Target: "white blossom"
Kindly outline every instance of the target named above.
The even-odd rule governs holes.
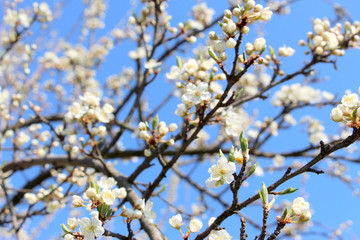
[[[259,38],[258,38],[254,41],[253,45],[254,47],[254,51],[260,51],[266,46],[266,42],[265,38],[261,37]]]
[[[188,226],[189,231],[193,233],[198,232],[200,231],[203,225],[203,223],[198,219],[192,219],[189,224],[189,228]]]
[[[278,50],[279,57],[280,56],[288,57],[291,56],[295,53],[295,50],[293,48],[284,46],[282,48],[281,46]]]
[[[228,232],[224,229],[220,229],[222,230],[212,230],[209,235],[209,240],[231,240],[232,236],[230,236]]]
[[[115,196],[111,190],[107,189],[103,189],[101,192],[101,197],[105,204],[110,205],[110,206],[114,204],[115,200]]]
[[[191,83],[189,83],[186,87],[184,95],[183,94],[182,99],[183,103],[192,106],[198,104],[203,101],[207,101],[210,100],[211,96],[211,95],[208,89],[208,84],[203,82],[202,82],[197,85],[197,86]]]
[[[98,182],[97,181],[98,186],[104,189],[110,189],[116,186],[117,182],[113,177],[110,177],[102,176]]]
[[[356,107],[359,101],[358,95],[355,93],[350,93],[352,94],[347,94],[343,96],[341,102],[344,106],[349,107]]]
[[[209,174],[210,172],[210,176],[206,181],[206,183],[207,187],[211,188],[218,187],[224,184],[224,183],[229,184],[234,180],[234,176],[232,175],[236,172],[236,168],[235,163],[231,162],[228,161],[225,156],[220,156],[218,160],[216,165],[211,166],[208,170]]]
[[[303,221],[303,222],[307,221],[311,218],[310,205],[309,203],[305,201],[302,197],[297,197],[299,198],[294,199],[292,204],[291,206],[291,210],[295,215],[299,217],[299,221]]]
[[[119,188],[116,188],[112,190],[113,193],[116,198],[122,199],[126,197],[127,195],[126,189],[123,187]]]
[[[182,220],[182,216],[180,214],[176,214],[178,215],[173,216],[169,219],[169,223],[172,227],[176,229],[180,229],[181,225],[183,225]]]
[[[333,108],[330,114],[331,119],[336,122],[338,122],[342,121],[343,117],[343,111],[342,113],[341,109],[337,108]]]
[[[99,213],[96,211],[91,212],[91,214],[92,216],[90,221],[90,219],[86,217],[82,218],[79,221],[81,235],[82,233],[84,236],[84,240],[93,240],[103,235],[105,231],[103,227],[102,228],[102,223],[99,219]]]

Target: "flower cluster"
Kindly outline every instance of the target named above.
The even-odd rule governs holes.
[[[145,156],[150,156],[151,154],[151,149],[154,149],[158,143],[165,143],[169,145],[174,145],[175,141],[171,138],[167,140],[162,139],[170,132],[175,132],[178,128],[177,124],[173,123],[172,123],[168,125],[163,121],[159,121],[158,115],[153,119],[152,124],[152,128],[151,130],[147,122],[140,122],[138,125],[138,134],[140,138],[145,140],[148,146],[148,147],[144,152]]]
[[[310,220],[311,216],[310,208],[310,204],[303,199],[302,197],[297,197],[299,198],[294,199],[292,204],[290,208],[291,208],[292,218],[294,222],[294,219],[298,219],[296,220],[300,222],[305,222],[309,220]]]
[[[179,116],[184,117],[191,115],[192,114],[188,111],[194,106],[203,104],[204,105],[205,105],[209,102],[211,98],[211,94],[209,91],[209,87],[208,83],[202,82],[201,82],[197,84],[189,83],[187,84],[184,90],[184,94],[182,96],[182,103],[177,105],[177,110],[176,108],[175,114]]]
[[[278,50],[278,55],[281,56],[288,57],[292,56],[295,52],[295,50],[293,48],[284,46],[282,48],[281,46]]]
[[[226,184],[230,184],[234,179],[233,175],[236,171],[236,166],[234,162],[230,162],[220,151],[220,155],[216,165],[212,165],[208,170],[209,174],[210,172],[210,176],[205,182],[207,187],[212,188],[218,187],[226,183]]]
[[[36,3],[36,1],[33,5],[33,10],[34,12],[37,16],[37,20],[41,22],[47,22],[52,21],[53,18],[51,9],[50,9],[48,4],[46,2]]]
[[[91,181],[90,187],[86,190],[84,194],[84,198],[89,200],[87,206],[86,206],[88,210],[92,210],[97,208],[104,204],[108,206],[112,206],[115,202],[116,199],[124,199],[127,195],[125,188],[114,188],[118,182],[114,178],[102,176],[97,183]],[[72,202],[73,207],[83,207],[85,201],[81,197],[77,195],[73,195]]]
[[[187,232],[185,236],[182,237],[186,238],[184,237],[188,238],[191,233],[195,233],[200,231],[203,225],[203,223],[198,219],[195,218],[190,220]],[[181,227],[184,223],[182,222],[182,218],[181,214],[176,214],[178,215],[172,216],[169,220],[169,224],[174,228],[180,231],[181,231]]]
[[[231,11],[227,9],[224,13],[223,23],[220,23],[224,37],[222,38],[218,36],[215,32],[210,32],[209,35],[210,40],[209,45],[209,53],[212,58],[218,62],[226,61],[227,55],[225,52],[226,48],[235,48],[237,42],[235,38],[238,33],[245,34],[249,33],[249,28],[246,26],[248,23],[260,20],[266,21],[270,19],[272,15],[272,11],[268,8],[263,8],[262,4],[256,4],[254,0],[246,0],[243,6],[236,7]],[[255,53],[259,53],[265,49],[266,45],[266,40],[261,37],[256,39],[253,43],[246,43],[246,52],[249,56]],[[241,63],[245,61],[242,55],[238,59]],[[232,19],[235,18],[235,21]]]
[[[259,65],[254,68],[254,73],[250,73],[248,72],[243,75],[237,83],[236,85],[242,88],[243,88],[243,95],[248,95],[252,96],[257,94],[259,90],[269,85],[271,80],[271,76],[265,72],[265,68],[264,68]]]
[[[290,207],[285,209],[281,217],[279,216],[278,215],[277,220],[285,223],[301,223],[306,222],[310,220],[312,216],[309,202],[306,202],[303,197],[299,197],[295,199],[294,199]]]
[[[51,169],[50,172],[53,177],[56,177],[56,181],[60,184],[65,182],[65,181],[70,183],[75,184],[78,186],[83,186],[88,182],[92,180],[94,181],[96,177],[96,174],[95,169],[91,168],[77,167],[75,168],[67,169],[67,171],[72,174],[66,174],[61,170]]]
[[[272,104],[275,106],[297,106],[300,104],[313,104],[318,103],[324,100],[330,101],[334,99],[334,96],[330,93],[326,91],[322,91],[313,88],[309,86],[298,84],[300,83],[294,83],[296,84],[282,86],[281,89],[276,92],[274,97],[272,100]]]
[[[52,213],[59,209],[64,208],[65,206],[63,188],[55,185],[52,186],[52,187],[48,189],[40,188],[37,194],[31,193],[25,193],[24,197],[28,203],[32,205],[37,203],[42,201],[45,205],[47,213]]]
[[[345,54],[344,48],[345,50],[349,47],[359,47],[360,22],[355,22],[352,24],[349,22],[345,22],[345,26],[343,30],[342,24],[338,23],[334,27],[330,28],[330,21],[327,19],[315,19],[313,23],[313,32],[308,32],[308,40],[311,51],[318,55],[326,55],[333,54],[331,55],[341,56]],[[299,45],[306,45],[305,41],[301,40]]]
[[[326,144],[329,140],[328,136],[325,133],[325,129],[321,122],[317,119],[313,118],[309,116],[306,116],[301,119],[301,123],[306,123],[307,125],[307,133],[308,131],[309,139],[310,143],[315,144],[313,145],[319,144],[320,141],[322,141]]]
[[[139,219],[144,216],[146,219],[150,224],[154,224],[156,216],[156,213],[152,210],[153,206],[153,202],[149,199],[146,203],[144,199],[141,200],[141,201],[135,204],[134,208],[126,208],[124,204],[122,207],[122,211],[120,215],[127,218],[128,221],[132,221],[134,219]]]
[[[233,107],[229,107],[228,109],[222,111],[220,116],[223,121],[224,126],[226,135],[229,136],[238,137],[241,133],[241,132],[245,130],[250,126],[251,120],[249,116],[246,111],[242,108],[238,107],[234,108]]]
[[[210,8],[205,4],[207,3],[200,3],[192,7],[192,15],[194,19],[194,20],[191,19],[186,22],[185,25],[187,29],[203,29],[203,28],[211,23],[213,16],[215,12],[214,9]]]
[[[331,119],[336,122],[341,122],[346,124],[347,126],[352,127],[359,128],[360,126],[360,113],[359,106],[360,106],[358,94],[354,93],[348,93],[350,94],[346,94],[342,97],[341,104],[337,105],[337,107],[333,108],[330,114]]]
[[[100,98],[89,92],[85,92],[84,96],[80,96],[79,101],[75,101],[68,109],[68,111],[65,115],[65,120],[68,122],[75,121],[75,120],[87,125],[91,123],[100,122],[105,123],[109,123],[114,117],[113,113],[115,109],[110,103],[106,103],[100,108]]]
[[[178,80],[189,81],[189,79],[193,79],[193,82],[199,81],[208,82],[211,80],[225,80],[225,74],[216,74],[219,68],[214,67],[215,62],[211,59],[194,59],[192,58],[187,60],[183,60],[178,57],[176,66],[172,66],[170,72],[166,74],[167,79],[174,80]]]
[[[87,6],[84,12],[85,19],[86,19],[85,23],[85,27],[90,30],[92,31],[100,28],[104,28],[105,24],[103,20],[107,6],[106,7],[105,1],[101,0],[96,0],[92,1],[89,1]]]
[[[40,22],[48,22],[52,20],[52,13],[50,9],[48,3],[44,2],[39,3],[34,3],[33,6],[33,11],[36,16],[37,17],[31,17],[29,13],[24,9],[19,9],[19,10],[7,8],[3,17],[3,22],[8,25],[8,26],[13,27],[21,26],[25,28],[29,28],[31,24],[35,19]]]
[[[103,235],[105,231],[103,227],[104,223],[114,217],[114,210],[110,207],[114,205],[116,199],[122,199],[126,197],[127,193],[124,187],[116,188],[117,182],[114,178],[102,176],[96,183],[94,181],[90,181],[90,187],[85,192],[83,198],[77,195],[73,195],[72,202],[72,207],[86,207],[87,211],[91,211],[92,218],[90,219],[86,217],[80,219],[74,218],[68,218],[67,225],[62,224],[63,233],[63,239],[68,240],[80,239],[87,240],[92,240]],[[134,209],[126,208],[123,204],[120,216],[127,218],[128,223],[134,219],[140,219],[143,215],[150,224],[154,224],[154,222],[156,215],[154,211],[152,211],[153,203],[150,199],[146,202],[142,199],[139,203],[135,204]],[[79,226],[79,231],[74,230]],[[87,205],[83,204],[87,201]]]
[[[209,235],[209,240],[219,240],[217,239],[226,240],[231,240],[232,238],[232,236],[224,229],[220,229],[218,230],[212,230]],[[208,226],[209,226],[214,222],[216,218],[215,217],[211,217],[208,222]]]
[[[64,224],[61,225],[63,232],[63,236],[64,240],[71,240],[78,239],[89,240],[93,240],[103,235],[105,231],[103,227],[103,223],[99,218],[99,212],[95,211],[94,211],[92,212],[91,213],[91,219],[87,218],[89,217],[84,217],[80,219],[74,218],[69,218],[67,221],[67,226]],[[79,231],[75,231],[75,230],[78,226],[79,227]]]

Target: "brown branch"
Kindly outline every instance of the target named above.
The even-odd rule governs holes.
[[[114,168],[111,166],[107,166],[108,171],[104,167],[99,161],[93,159],[87,158],[74,158],[70,160],[67,156],[50,156],[46,158],[33,158],[16,162],[12,162],[6,165],[2,168],[2,172],[6,172],[11,170],[15,171],[16,170],[27,169],[33,166],[43,166],[47,164],[50,164],[56,167],[78,166],[93,168],[98,172],[100,172],[109,177],[114,177],[117,182],[118,187],[125,187],[127,190],[127,200],[134,206],[139,203],[141,199],[135,191],[133,190],[131,185],[127,183],[127,178],[120,173]],[[148,235],[150,239],[158,240],[162,240],[166,239],[166,238],[157,227],[149,223],[144,216],[140,220],[141,226]]]
[[[317,156],[295,172],[291,173],[289,171],[285,174],[278,180],[267,188],[268,192],[272,192],[279,186],[289,180],[307,171],[313,166],[332,153],[338,150],[349,146],[360,138],[360,129],[354,128],[352,135],[332,146],[326,145],[321,144],[321,151]],[[207,237],[211,231],[219,226],[224,220],[230,216],[246,207],[260,198],[258,193],[240,203],[234,208],[230,207],[223,211],[209,227],[195,238],[197,240],[201,240]]]

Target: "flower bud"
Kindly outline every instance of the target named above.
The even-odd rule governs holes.
[[[151,155],[152,154],[150,149],[145,149],[144,152],[144,156],[146,157],[150,157]]]
[[[168,128],[170,132],[173,132],[177,130],[178,129],[178,125],[176,123],[172,123],[168,125]]]
[[[139,137],[142,139],[146,140],[150,139],[150,136],[148,132],[146,131],[140,131],[139,133]]]
[[[139,130],[142,131],[146,130],[147,128],[145,123],[143,122],[139,122],[138,127]]]
[[[92,199],[96,197],[96,192],[95,188],[90,187],[90,188],[87,189],[85,193],[85,196],[90,199]]]
[[[254,41],[253,47],[254,45],[254,51],[261,51],[264,47],[265,49],[266,44],[266,40],[262,37],[258,38]]]
[[[260,15],[260,19],[264,21],[267,21],[271,19],[273,13],[272,12],[269,8],[265,8],[261,13]]]
[[[237,27],[235,23],[232,21],[226,24],[226,29],[225,29],[227,34],[232,34],[236,31]]]
[[[196,219],[192,219],[189,224],[189,227],[188,228],[191,233],[199,232],[203,225],[203,224],[200,220]]]
[[[342,113],[341,109],[337,108],[333,108],[330,114],[331,119],[336,122],[338,122],[342,121],[343,117],[343,113]],[[360,113],[359,109],[358,108],[357,113],[358,117]]]
[[[242,34],[247,34],[249,31],[250,30],[249,27],[245,26],[243,26],[240,31],[241,31]]]
[[[263,10],[263,6],[260,4],[256,4],[254,8],[254,12],[261,12]]]
[[[236,42],[233,38],[229,38],[226,43],[227,48],[235,48],[236,44]]]
[[[250,55],[252,54],[254,50],[254,46],[250,43],[247,43],[245,47],[246,51],[247,54]]]
[[[169,129],[165,126],[161,126],[158,131],[159,131],[160,135],[162,136],[166,135],[169,131]]]
[[[232,18],[232,14],[230,10],[226,9],[224,12],[224,16],[227,18],[231,19]]]

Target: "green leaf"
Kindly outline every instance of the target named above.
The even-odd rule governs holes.
[[[272,57],[275,57],[275,52],[274,47],[273,49],[270,45],[269,47],[269,52]]]
[[[259,53],[259,55],[262,55],[266,48],[266,46],[264,46]]]
[[[244,88],[240,88],[236,93],[235,95],[235,99],[239,99],[241,96],[244,90]]]
[[[61,227],[64,233],[70,233],[70,230],[63,224],[61,224]]]
[[[153,119],[152,122],[152,130],[156,130],[159,122],[159,118],[157,114]]]
[[[219,58],[218,57],[211,47],[208,47],[208,52],[209,56],[217,62],[219,62]]]
[[[290,209],[286,208],[283,213],[281,217],[281,220],[279,221],[283,221],[288,218],[289,214],[289,210]]]
[[[249,172],[248,176],[250,176],[255,172],[258,165],[258,163],[255,163],[251,168]]]
[[[276,195],[283,195],[290,194],[298,190],[298,189],[290,187],[291,188],[288,188],[282,191],[278,192],[276,192]]]
[[[91,187],[95,189],[97,194],[101,193],[100,192],[100,189],[98,185],[93,181],[90,181],[90,187]]]
[[[264,205],[267,205],[268,203],[268,191],[266,186],[263,182],[262,185],[260,192],[259,190],[259,193],[260,197]]]
[[[246,156],[248,152],[248,142],[246,138],[244,136],[244,131],[242,131],[239,138],[240,138],[240,142],[241,150],[243,154],[244,155]]]
[[[225,156],[224,155],[221,149],[219,149],[219,157]]]
[[[269,208],[270,210],[275,202],[276,198],[275,197],[269,202],[268,206],[268,210]]]
[[[176,58],[176,63],[179,68],[182,68],[182,61],[180,57],[178,55]]]
[[[228,159],[229,162],[234,162],[235,160],[234,153],[235,149],[234,146],[232,146],[229,152]]]
[[[352,113],[352,116],[355,120],[357,116],[357,111],[358,107],[355,107]]]

